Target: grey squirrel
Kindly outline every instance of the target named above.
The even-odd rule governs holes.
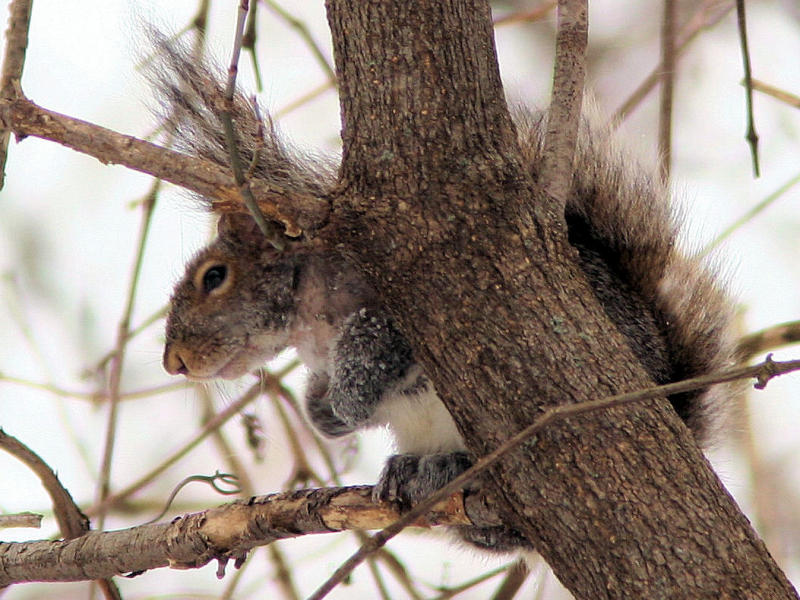
[[[408,505],[426,496],[465,470],[472,462],[455,425],[407,343],[362,275],[332,249],[319,247],[302,238],[289,241],[285,251],[274,250],[248,214],[225,213],[219,218],[217,239],[197,254],[174,290],[166,326],[165,370],[197,380],[239,377],[259,367],[287,347],[293,347],[310,372],[304,404],[311,423],[326,436],[339,437],[367,427],[387,426],[395,436],[398,454],[389,458],[375,488],[375,497]],[[731,307],[712,272],[677,249],[678,224],[664,187],[609,145],[607,135],[582,125],[573,182],[566,209],[569,239],[600,303],[656,383],[663,384],[710,372],[731,363],[733,352],[729,334]],[[160,43],[161,64],[152,79],[163,103],[166,127],[183,151],[228,166],[228,149],[217,114],[224,98],[222,80],[191,60],[178,46]],[[309,158],[289,149],[246,97],[237,95],[233,109],[239,151],[253,178],[279,185],[288,192],[323,196],[337,183],[332,166],[324,160]],[[708,438],[713,389],[670,396],[673,407],[702,444]],[[547,114],[521,111],[516,116],[520,147],[533,180],[537,179]],[[485,549],[504,550],[527,546],[525,539],[507,528],[461,528],[461,537]]]

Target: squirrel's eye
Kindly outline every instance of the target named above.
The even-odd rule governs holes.
[[[215,265],[206,270],[202,279],[202,285],[204,293],[208,293],[217,288],[220,287],[225,280],[227,273],[227,268],[223,265]]]

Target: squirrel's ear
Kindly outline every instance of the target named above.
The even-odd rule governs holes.
[[[232,245],[265,246],[270,244],[266,238],[250,215],[245,213],[225,213],[219,219],[217,226],[218,235],[220,239]]]

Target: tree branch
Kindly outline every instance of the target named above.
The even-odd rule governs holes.
[[[662,181],[668,184],[670,176],[671,166],[673,107],[673,99],[676,68],[675,34],[677,15],[677,0],[663,0],[664,4],[661,31],[661,91],[659,105],[658,144],[659,154],[658,159]]]
[[[0,73],[0,102],[16,97],[19,91],[28,42],[28,34],[31,16],[32,0],[15,0],[10,4],[9,17],[9,24],[6,33],[6,46],[3,60],[2,73]],[[4,127],[0,127],[0,190],[4,185],[5,167],[11,131]]]
[[[585,56],[588,37],[588,8],[585,0],[558,0],[558,24],[552,95],[548,117],[548,123],[541,174],[547,193],[559,203],[562,213],[571,185],[574,159],[582,108],[585,74]]]
[[[189,156],[77,119],[44,109],[21,95],[13,99],[0,99],[0,126],[9,129],[20,139],[30,135],[57,142],[72,149],[94,157],[105,164],[120,164],[165,180],[199,194],[208,200],[213,211],[217,213],[248,211],[229,170],[209,161]],[[287,235],[294,237],[319,227],[327,220],[328,204],[324,199],[287,190],[276,184],[254,179],[250,181],[250,187],[259,207],[266,217],[283,224]]]
[[[309,534],[329,533],[353,529],[377,529],[396,521],[401,514],[388,503],[373,503],[371,485],[341,488],[325,488],[279,493],[237,501],[212,509],[179,517],[168,524],[144,525],[121,531],[90,532],[74,540],[0,543],[0,587],[26,581],[84,581],[168,566],[175,568],[196,568],[215,560],[220,561],[220,573],[229,559],[234,559],[239,565],[250,549],[282,539]],[[423,527],[444,524],[469,524],[460,494],[456,494],[414,524]]]
[[[692,42],[704,31],[709,29],[719,23],[734,7],[734,1],[720,3],[719,0],[706,0],[695,12],[680,32],[674,45],[675,60],[682,56]],[[615,112],[609,120],[609,126],[615,129],[658,83],[665,68],[664,62],[660,62],[640,84],[628,98]]]
[[[9,435],[0,428],[0,448],[14,456],[30,468],[39,479],[52,500],[54,514],[62,536],[68,539],[76,538],[89,531],[89,520],[80,510],[69,493],[63,486],[55,473],[39,456],[14,437]]]

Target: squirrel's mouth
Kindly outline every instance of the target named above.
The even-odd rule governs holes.
[[[232,380],[244,376],[258,367],[261,361],[254,357],[244,349],[235,352],[225,360],[215,365],[206,363],[202,365],[186,365],[182,373],[189,381],[202,383],[219,379]]]
[[[202,376],[202,380],[220,379],[231,380],[239,378],[248,374],[261,367],[268,361],[276,356],[284,348],[280,347],[271,347],[266,349],[255,344],[248,344],[233,353],[230,358],[226,361],[210,375]]]
[[[222,350],[219,346],[212,354],[203,354],[188,351],[179,343],[168,343],[165,349],[164,364],[166,371],[174,375],[183,374],[189,381],[206,382],[218,379],[233,380],[248,374],[263,365],[282,351],[286,347],[282,340],[277,340],[272,336],[249,338],[245,344],[237,347],[229,347]]]

